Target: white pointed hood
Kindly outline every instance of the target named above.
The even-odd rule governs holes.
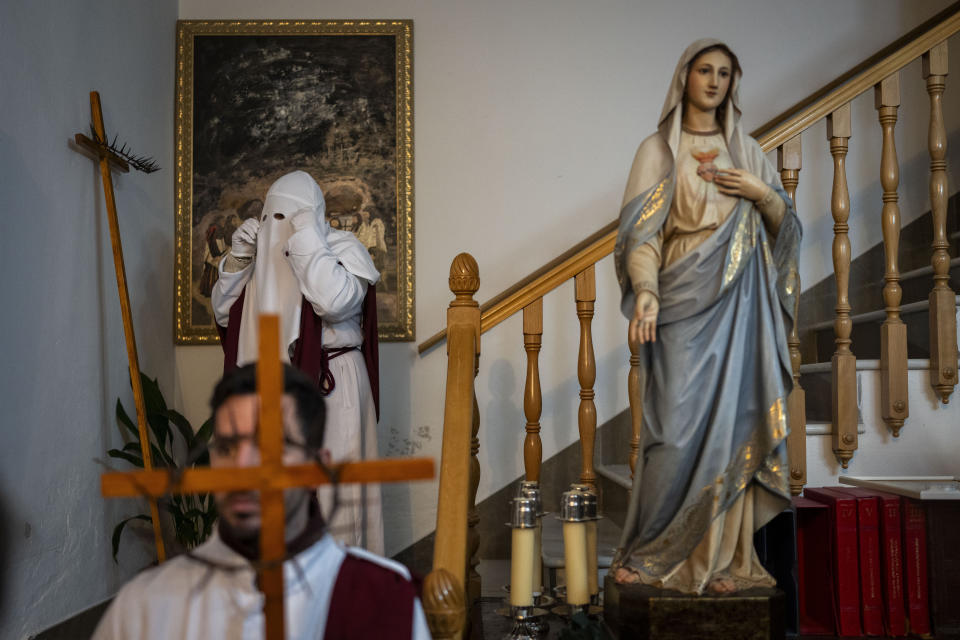
[[[296,231],[291,222],[294,216],[306,211],[312,213],[318,234],[324,238],[347,270],[371,284],[375,284],[380,278],[367,252],[351,233],[331,230],[325,216],[325,202],[322,190],[313,178],[305,171],[295,171],[281,177],[272,184],[266,195],[260,221],[252,286],[247,286],[240,329],[237,362],[242,365],[257,360],[258,338],[257,318],[264,313],[280,315],[281,346],[280,355],[284,362],[289,362],[289,349],[299,336],[303,297],[300,285],[285,256],[288,241]]]

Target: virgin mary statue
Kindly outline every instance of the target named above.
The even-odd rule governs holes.
[[[611,571],[618,583],[636,582],[689,593],[727,593],[753,586],[771,586],[775,583],[759,562],[752,545],[753,533],[789,503],[785,441],[787,428],[786,399],[792,378],[785,328],[790,326],[796,287],[796,260],[801,231],[792,203],[757,142],[741,131],[738,92],[741,67],[729,47],[715,40],[700,40],[687,47],[678,64],[655,133],[643,141],[636,154],[622,206],[615,256],[624,314],[630,319],[630,335],[640,343],[643,390],[643,434],[630,505],[623,534]]]

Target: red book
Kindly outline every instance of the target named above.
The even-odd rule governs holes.
[[[863,631],[865,635],[884,635],[884,612],[880,544],[880,506],[878,497],[872,491],[849,487],[832,487],[828,489],[856,498],[857,503],[858,517],[858,538]]]
[[[797,495],[791,499],[796,512],[797,534],[797,573],[800,635],[834,635],[836,631],[834,608],[835,599],[832,574],[831,531],[829,506]]]
[[[921,502],[903,498],[903,531],[906,585],[907,610],[910,632],[919,635],[927,635],[931,633],[929,601],[928,573],[926,541],[926,520],[923,506]]]
[[[832,566],[836,596],[836,608],[839,636],[861,636],[861,618],[857,529],[857,504],[853,497],[822,488],[804,488],[804,496],[827,505],[830,509],[833,549],[833,559]]]
[[[905,636],[907,631],[904,603],[904,577],[901,514],[901,497],[894,494],[873,490],[851,487],[846,489],[855,495],[873,495],[878,498],[880,505],[880,533],[881,565],[883,574],[884,619],[887,636]]]

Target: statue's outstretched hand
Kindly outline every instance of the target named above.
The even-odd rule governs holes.
[[[629,338],[631,342],[636,341],[643,343],[656,340],[656,324],[659,307],[659,302],[656,296],[650,291],[642,290],[637,293],[634,314],[629,325]]]
[[[713,180],[721,193],[729,196],[745,198],[755,202],[759,201],[767,195],[770,187],[759,178],[751,173],[742,169],[734,168],[717,170]]]
[[[243,222],[240,226],[233,234],[231,238],[231,252],[234,257],[239,258],[252,258],[256,252],[256,245],[260,222],[257,218],[250,218]]]

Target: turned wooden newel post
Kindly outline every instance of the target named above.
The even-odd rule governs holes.
[[[466,618],[466,608],[462,589],[457,585],[456,580],[449,571],[439,568],[432,571],[424,580],[422,604],[431,634],[435,640],[452,639],[458,637]]]
[[[886,267],[883,296],[887,316],[881,328],[881,406],[882,416],[896,438],[909,413],[907,375],[907,328],[900,317],[900,306],[902,295],[898,262],[900,230],[900,212],[898,202],[899,168],[897,159],[894,132],[900,99],[899,73],[894,73],[875,87],[875,106],[882,129],[881,181],[883,206],[881,215]]]
[[[479,560],[479,537],[478,526],[480,519],[479,509],[476,503],[476,499],[480,480],[480,467],[478,458],[479,446],[479,427],[480,423],[479,408],[474,385],[473,394],[473,417],[471,430],[469,499],[467,548],[467,590],[468,602],[472,603],[481,597],[481,577],[478,570]],[[478,352],[474,372],[474,379],[479,374],[479,354]]]
[[[933,225],[933,254],[932,261],[934,285],[929,297],[930,353],[930,376],[931,384],[943,402],[947,403],[957,381],[958,372],[956,310],[955,295],[949,286],[949,245],[946,229],[947,205],[946,150],[947,139],[943,119],[942,100],[947,72],[947,44],[944,40],[922,56],[922,70],[930,100],[929,147],[930,159],[930,194]]]
[[[467,589],[478,589],[467,584],[471,559],[468,553],[468,512],[475,506],[471,504],[471,487],[474,499],[479,470],[471,453],[477,425],[474,383],[480,351],[480,310],[474,296],[479,287],[479,271],[475,259],[467,253],[460,253],[453,261],[450,268],[449,285],[455,296],[447,312],[447,353],[448,357],[442,450],[433,569],[425,581],[423,601],[431,631],[435,638],[458,638],[466,620]]]
[[[579,482],[596,486],[596,476],[594,468],[594,454],[597,418],[594,396],[594,386],[596,378],[596,364],[591,329],[596,293],[594,264],[575,276],[575,293],[577,313],[580,323],[580,341],[578,361],[578,379],[581,387],[578,420],[580,439],[582,468]]]
[[[801,361],[799,327],[799,304],[801,292],[801,284],[799,274],[795,271],[790,274],[791,281],[788,285],[795,292],[794,313],[794,321],[788,336],[788,342],[793,378],[793,387],[788,397],[788,416],[790,429],[787,439],[790,490],[793,495],[799,495],[806,482],[806,439],[805,392],[800,383],[800,369]],[[778,147],[778,168],[784,188],[796,207],[796,191],[799,181],[799,173],[802,167],[802,156],[801,137],[798,135]]]
[[[850,348],[852,325],[849,298],[849,281],[851,253],[847,222],[850,210],[850,199],[846,180],[845,162],[851,130],[851,110],[849,102],[827,117],[827,131],[834,168],[831,208],[834,223],[833,259],[837,290],[836,317],[834,323],[836,350],[832,358],[832,384],[833,450],[840,464],[846,469],[858,445],[857,423],[858,419],[856,380],[856,359]]]
[[[523,450],[524,454],[525,477],[527,481],[539,481],[542,458],[542,444],[540,434],[540,421],[542,410],[542,396],[538,363],[538,358],[541,347],[543,324],[542,297],[538,299],[523,309],[523,323],[524,347],[527,358],[527,369],[524,393],[524,412],[526,420],[525,435]]]

